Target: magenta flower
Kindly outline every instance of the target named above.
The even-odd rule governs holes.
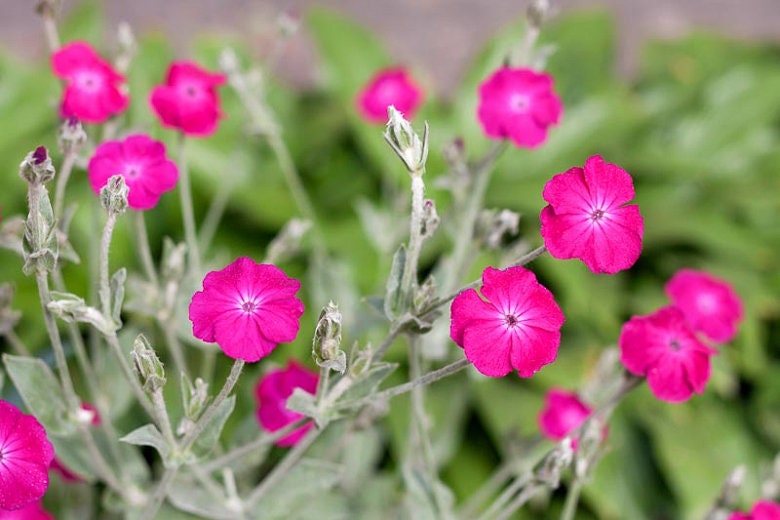
[[[258,407],[256,413],[257,418],[262,428],[269,432],[274,432],[304,417],[302,414],[289,410],[286,406],[286,401],[292,394],[295,388],[299,388],[312,395],[316,393],[319,378],[317,373],[310,370],[294,361],[289,361],[286,367],[272,370],[265,374],[256,385],[254,392]],[[313,426],[312,421],[276,441],[277,446],[292,446],[298,443]]]
[[[125,110],[129,102],[129,97],[124,90],[124,77],[113,69],[109,63],[101,58],[87,42],[75,41],[63,46],[52,55],[51,62],[54,74],[63,80],[65,84],[60,109],[61,117],[66,118],[73,117],[88,123],[102,123],[112,116]]]
[[[632,266],[638,258],[641,251],[644,222],[637,205],[626,205],[635,195],[631,176],[624,170],[616,165],[604,161],[599,155],[587,159],[584,168],[575,167],[555,176],[544,186],[543,197],[549,204],[540,212],[541,232],[545,246],[552,256],[559,259],[577,258],[583,261],[592,272],[612,274]]]
[[[676,307],[680,308],[692,329],[701,332],[714,341],[725,343],[733,339],[737,332],[737,326],[743,317],[743,307],[740,298],[728,282],[717,278],[703,271],[698,271],[690,269],[682,269],[675,274],[665,287],[665,291]]]
[[[381,70],[374,75],[358,94],[356,102],[359,113],[368,121],[372,123],[385,123],[388,119],[388,108],[391,104],[409,120],[413,119],[422,101],[422,91],[403,68],[391,68]]]
[[[177,166],[166,157],[166,150],[163,143],[156,141],[145,135],[131,135],[120,141],[106,141],[98,146],[88,164],[88,177],[93,190],[97,195],[113,175],[122,175],[129,189],[128,204],[131,208],[138,210],[151,209],[157,204],[162,193],[172,190],[176,185],[179,175]]]
[[[54,520],[54,516],[52,515],[43,508],[41,501],[35,501],[19,509],[8,511],[0,509],[0,520]]]
[[[280,343],[294,341],[300,326],[299,320],[304,310],[304,304],[294,296],[301,286],[299,281],[288,277],[277,267],[267,264],[258,264],[246,257],[240,257],[220,271],[214,271],[207,274],[203,281],[203,291],[194,293],[189,308],[189,318],[193,326],[193,336],[207,342],[216,342],[227,356],[253,363],[268,355]]]
[[[667,306],[650,315],[633,317],[622,327],[618,342],[621,352],[621,361],[627,370],[633,374],[646,377],[651,392],[659,399],[670,402],[681,402],[690,398],[693,393],[702,393],[710,376],[710,358],[716,351],[702,344],[688,325],[682,312],[677,307]]]
[[[175,62],[169,67],[165,84],[153,88],[150,98],[150,105],[163,126],[179,130],[188,136],[207,137],[216,131],[218,119],[222,117],[217,87],[226,82],[226,75],[218,73],[212,73],[191,62]]]
[[[728,520],[780,520],[780,504],[773,502],[762,500],[755,503],[750,513],[734,512],[728,518]]]
[[[559,123],[562,112],[562,103],[553,90],[553,78],[549,74],[525,68],[501,67],[479,86],[479,100],[477,115],[487,137],[498,139],[510,138],[517,147],[533,148],[538,147],[546,141],[549,126]]]
[[[549,390],[545,398],[545,405],[537,417],[540,430],[545,437],[554,441],[559,441],[565,438],[571,432],[582,425],[585,420],[591,415],[592,409],[582,402],[576,393],[556,388]],[[573,445],[576,450],[577,439],[574,439]]]
[[[0,510],[17,510],[37,501],[44,495],[49,485],[48,468],[54,456],[54,450],[43,427],[34,416],[24,414],[13,404],[0,399]]]
[[[451,305],[451,322],[450,335],[454,342],[463,348],[466,356],[482,374],[492,377],[504,376],[514,369],[518,371],[520,377],[530,377],[543,366],[555,360],[560,340],[560,329],[564,321],[564,317],[551,292],[539,283],[532,272],[520,266],[499,270],[489,267],[483,271],[481,292],[483,300],[474,289],[466,290],[457,295]]]

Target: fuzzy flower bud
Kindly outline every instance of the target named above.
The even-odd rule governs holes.
[[[121,215],[127,210],[129,189],[122,175],[115,175],[108,179],[107,183],[100,191],[100,199],[102,207],[110,214]]]
[[[143,381],[145,390],[152,393],[163,387],[166,381],[164,368],[156,353],[145,336],[141,333],[136,339],[134,343],[132,353],[135,369]]]
[[[76,153],[87,140],[87,135],[80,121],[76,117],[71,117],[64,120],[60,126],[58,132],[58,145],[63,154]]]
[[[547,19],[549,19],[552,13],[553,7],[551,0],[532,0],[526,11],[527,20],[532,27],[537,29],[541,27]]]
[[[390,105],[388,109],[388,120],[384,138],[403,162],[409,172],[414,175],[422,175],[428,155],[428,137],[429,129],[426,121],[422,141],[410,124],[394,106]]]
[[[437,213],[434,201],[430,199],[426,199],[423,204],[423,209],[422,213],[420,234],[423,239],[431,237],[437,228],[440,222],[440,219]]]
[[[19,173],[22,178],[32,185],[41,185],[52,180],[55,174],[55,170],[47,151],[44,146],[38,146],[35,150],[27,154],[27,155],[20,165]]]
[[[315,361],[318,366],[336,371],[343,374],[346,369],[346,356],[345,352],[339,349],[341,341],[342,315],[338,308],[338,306],[331,301],[321,312],[315,331],[312,346],[312,354]]]
[[[496,250],[500,248],[505,235],[512,236],[516,235],[518,231],[520,215],[518,213],[505,209],[500,211],[493,209],[491,210],[484,210],[480,215],[477,224],[477,229],[476,233],[478,241],[483,244],[487,249]]]

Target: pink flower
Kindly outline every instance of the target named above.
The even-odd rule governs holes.
[[[583,403],[576,393],[558,389],[552,389],[546,394],[545,405],[537,417],[540,430],[544,436],[553,441],[559,441],[565,438],[571,432],[582,425],[585,420],[591,415],[592,409]],[[576,438],[573,444],[576,450]]]
[[[8,511],[0,509],[0,520],[54,520],[54,516],[47,512],[40,501],[35,501],[19,509]]]
[[[604,161],[599,155],[588,158],[583,168],[575,167],[555,176],[544,186],[543,197],[549,204],[540,212],[541,232],[545,246],[552,256],[559,259],[580,258],[592,272],[612,274],[632,266],[638,258],[641,251],[644,224],[637,205],[626,205],[635,195],[631,176],[624,170],[616,165]]]
[[[745,513],[737,512],[732,513],[728,518],[728,520],[780,520],[780,504],[773,502],[762,500],[755,503],[749,514]]]
[[[301,286],[299,281],[288,277],[277,267],[267,264],[258,264],[246,257],[240,257],[220,271],[214,271],[207,274],[203,281],[203,291],[194,293],[189,308],[189,318],[193,325],[193,336],[207,342],[216,342],[227,356],[253,363],[268,355],[279,343],[294,341],[300,326],[299,319],[304,310],[304,304],[294,296]]]
[[[392,105],[409,120],[413,119],[422,101],[422,92],[408,74],[404,68],[388,68],[376,73],[359,93],[356,100],[359,112],[366,120],[372,123],[385,123],[388,118],[388,106]]]
[[[44,495],[49,485],[48,468],[54,456],[54,451],[43,427],[34,416],[24,414],[13,404],[0,399],[0,510],[17,510],[37,501]]]
[[[551,292],[539,283],[532,272],[522,267],[514,266],[501,271],[488,266],[482,273],[482,300],[475,289],[466,290],[457,295],[451,304],[451,321],[450,336],[465,352],[466,356],[482,374],[492,377],[502,377],[515,368],[521,377],[530,377],[543,366],[555,360],[560,340],[560,329],[564,321],[564,317]]]
[[[93,190],[97,195],[113,175],[122,175],[129,189],[128,204],[131,208],[138,210],[151,209],[157,204],[162,193],[172,190],[175,186],[179,175],[177,166],[167,158],[164,144],[144,135],[131,135],[120,141],[107,141],[98,146],[88,164],[88,177]]]
[[[694,332],[690,330],[682,312],[677,307],[667,306],[650,315],[633,317],[622,327],[618,342],[621,352],[621,361],[628,371],[639,376],[646,376],[651,391],[659,399],[670,402],[681,402],[690,398],[693,393],[702,393],[710,376],[710,358],[716,351],[702,344],[697,338]]]
[[[216,88],[226,82],[225,74],[208,72],[192,62],[175,62],[169,67],[165,85],[156,86],[152,91],[150,98],[152,108],[164,127],[181,130],[186,135],[201,137],[210,135],[216,131],[218,118],[222,117],[219,99]]]
[[[274,432],[304,417],[302,414],[289,410],[286,406],[286,401],[292,394],[295,388],[300,388],[312,395],[316,392],[319,377],[317,373],[310,370],[294,361],[289,361],[286,367],[272,370],[265,374],[257,384],[254,391],[258,406],[256,416],[262,428],[269,432]],[[314,423],[308,423],[276,441],[277,446],[291,446],[297,444],[312,427]]]
[[[721,342],[727,342],[734,338],[737,332],[737,326],[743,317],[743,307],[740,298],[731,286],[725,281],[717,278],[703,271],[698,271],[690,269],[682,269],[675,274],[665,287],[665,291],[676,307],[680,308],[692,329],[701,332],[714,341]]]
[[[562,103],[553,90],[553,78],[549,74],[525,68],[501,67],[479,86],[479,100],[477,115],[485,133],[489,137],[499,139],[509,138],[519,147],[534,148],[540,146],[547,138],[548,127],[559,123],[562,112]]]
[[[52,55],[51,64],[55,75],[64,80],[65,85],[60,110],[62,118],[74,117],[88,123],[102,123],[112,116],[125,110],[129,102],[129,96],[123,91],[124,77],[113,69],[110,64],[101,58],[87,42],[76,41],[65,45]]]

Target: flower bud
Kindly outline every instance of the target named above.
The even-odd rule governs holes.
[[[426,199],[423,204],[423,209],[422,213],[420,235],[422,239],[428,238],[433,235],[439,224],[440,219],[437,213],[434,201],[430,199]]]
[[[493,250],[500,249],[504,235],[512,236],[517,234],[518,230],[520,215],[517,213],[506,209],[499,211],[495,209],[484,210],[479,217],[476,227],[476,239],[488,249]]]
[[[343,374],[346,369],[346,356],[345,352],[339,349],[341,338],[342,316],[337,305],[331,301],[321,312],[315,331],[312,346],[312,354],[318,366],[339,372]]]
[[[126,211],[128,206],[128,199],[129,189],[123,176],[119,175],[115,175],[110,177],[107,183],[100,191],[100,200],[103,207],[109,214],[120,215]]]
[[[422,175],[428,155],[428,137],[429,129],[426,121],[422,141],[412,128],[411,125],[395,107],[391,105],[388,108],[388,118],[387,126],[384,136],[390,146],[404,163],[408,171],[414,175]]]
[[[553,8],[551,0],[532,0],[527,9],[526,14],[527,19],[530,26],[537,29],[541,28],[545,21],[551,16]]]
[[[29,184],[36,185],[40,185],[52,180],[55,174],[55,170],[47,151],[44,146],[38,146],[35,150],[27,154],[27,155],[20,165],[19,173],[21,177],[25,179]]]
[[[74,116],[63,121],[58,130],[58,145],[61,151],[65,154],[76,153],[87,140],[87,135],[80,121]]]
[[[132,353],[135,368],[144,384],[144,389],[148,392],[152,393],[162,388],[166,381],[164,368],[156,353],[145,336],[143,334],[139,334],[134,343]]]

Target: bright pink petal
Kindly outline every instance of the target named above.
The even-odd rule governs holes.
[[[68,78],[74,73],[101,60],[99,56],[88,43],[81,41],[75,41],[64,45],[52,54],[51,60],[52,68],[56,76],[63,78]]]
[[[482,300],[474,289],[468,289],[458,294],[453,301],[451,305],[451,317],[450,336],[456,344],[462,348],[464,347],[464,341],[463,336],[466,329],[469,324],[475,316],[482,316],[483,319],[490,319],[494,317],[495,308]]]
[[[385,123],[388,117],[387,112],[388,106],[392,105],[409,120],[413,119],[422,101],[422,92],[404,68],[391,68],[381,70],[374,75],[356,97],[356,103],[359,113],[368,121],[372,123]]]
[[[291,360],[285,368],[272,370],[265,374],[257,384],[254,391],[258,406],[256,415],[262,428],[270,432],[276,431],[300,419],[303,415],[289,410],[286,406],[286,402],[295,389],[299,388],[311,394],[316,392],[319,376],[314,372]],[[313,427],[313,422],[295,430],[275,443],[280,446],[291,446],[295,444]]]
[[[634,198],[635,194],[632,178],[625,170],[614,164],[605,162],[601,156],[595,155],[587,159],[584,168],[585,181],[588,187],[592,203],[595,207],[604,208],[613,208],[628,202]]]
[[[513,368],[517,370],[520,377],[528,378],[538,372],[542,367],[555,361],[560,343],[560,330],[550,331],[527,326],[518,326],[511,342],[510,360]]]
[[[566,391],[559,389],[552,389],[546,394],[544,407],[540,412],[537,418],[540,430],[544,436],[554,441],[559,441],[566,437],[569,433],[580,426],[591,414],[592,410],[580,400],[576,393]]]
[[[464,350],[466,357],[480,373],[489,377],[503,377],[513,370],[511,361],[512,339],[503,322],[498,320],[491,321],[473,321],[464,332]]]

